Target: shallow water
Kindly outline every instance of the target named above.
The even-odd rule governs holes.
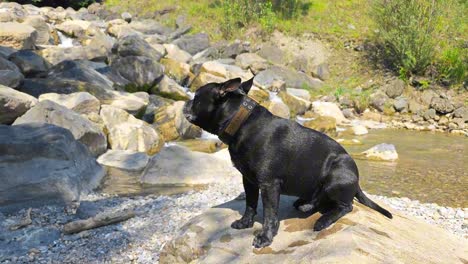
[[[363,189],[369,193],[390,196],[406,197],[428,203],[436,203],[443,206],[460,207],[468,207],[468,137],[458,136],[441,133],[408,131],[409,130],[401,130],[383,129],[381,130],[372,130],[367,135],[351,137],[360,140],[364,145],[344,146],[351,153],[358,153],[380,143],[387,143],[394,144],[399,155],[399,159],[394,162],[370,161],[356,159],[360,174],[360,182]]]

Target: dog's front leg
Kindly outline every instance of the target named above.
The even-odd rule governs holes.
[[[253,227],[254,222],[254,218],[257,212],[258,199],[259,193],[259,188],[257,184],[252,182],[248,178],[244,176],[243,179],[243,184],[246,196],[246,208],[244,214],[241,219],[234,221],[231,225],[232,228],[237,229],[244,229]]]
[[[253,247],[260,248],[265,247],[271,244],[274,236],[276,236],[279,227],[278,212],[279,203],[280,195],[280,183],[276,181],[272,183],[265,184],[260,186],[263,206],[263,211],[264,219],[262,231],[259,234],[255,236],[253,243]]]

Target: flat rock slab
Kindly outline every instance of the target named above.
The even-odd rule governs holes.
[[[318,213],[311,216],[296,211],[293,207],[294,197],[282,196],[280,204],[280,229],[272,245],[262,249],[255,249],[251,246],[254,234],[261,229],[261,225],[257,222],[252,229],[238,230],[233,229],[229,226],[233,221],[239,218],[244,209],[244,201],[233,201],[211,208],[201,215],[194,218],[185,225],[178,236],[172,241],[167,243],[161,252],[160,263],[360,263],[466,263],[468,256],[467,242],[437,227],[404,216],[393,211],[394,219],[388,219],[376,212],[356,202],[353,211],[328,228],[319,232],[314,232],[313,227],[320,214]],[[257,220],[263,219],[261,213]],[[263,212],[261,207],[258,212]]]

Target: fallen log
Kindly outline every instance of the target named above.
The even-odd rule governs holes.
[[[84,220],[79,220],[71,222],[64,225],[63,230],[64,234],[72,234],[91,229],[104,226],[113,224],[128,220],[128,219],[132,218],[136,215],[132,209],[128,211],[119,211],[107,213],[105,212]]]

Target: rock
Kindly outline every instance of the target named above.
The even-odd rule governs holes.
[[[346,122],[347,120],[339,108],[335,103],[315,101],[316,102],[312,102],[312,108],[314,112],[322,116],[327,116],[335,118],[335,119],[338,125],[339,124]]]
[[[239,40],[235,40],[234,42],[224,47],[220,50],[220,54],[221,58],[230,58],[234,59],[239,55],[241,54],[249,51],[249,46],[250,44],[243,43]]]
[[[217,151],[218,149],[222,144],[220,141],[216,140],[195,139],[189,139],[191,140],[186,140],[177,142],[177,145],[180,145],[185,147],[191,150],[191,151],[195,151],[207,153],[213,153]]]
[[[45,75],[49,70],[50,64],[46,61],[40,56],[33,52],[28,50],[24,50],[17,52],[10,55],[9,60],[16,64],[24,75],[28,78]]]
[[[363,143],[357,139],[348,139],[339,138],[339,139],[335,140],[339,143],[344,146],[345,146],[362,145]]]
[[[236,65],[240,67],[245,70],[249,69],[254,71],[255,73],[259,70],[263,70],[267,68],[268,66],[267,60],[254,53],[241,53],[243,54],[239,54],[236,58]]]
[[[48,47],[39,51],[39,54],[50,63],[54,65],[69,60],[94,60],[103,61],[107,60],[108,51],[104,48],[100,47],[83,46],[69,47],[61,47],[51,46],[53,47]]]
[[[36,248],[47,248],[54,245],[54,242],[58,242],[61,234],[59,229],[57,227],[50,226],[46,227],[30,227],[15,231],[16,232],[4,232],[4,234],[0,234],[0,256],[2,257],[2,261],[16,258],[19,256],[28,256],[29,253],[33,256],[35,251],[37,255],[40,251]]]
[[[439,121],[438,122],[439,125],[444,126],[448,125],[449,123],[449,121],[448,117],[444,116],[441,116]]]
[[[162,58],[163,54],[162,54],[157,51],[152,47],[142,38],[136,35],[130,35],[119,38],[117,42],[112,49],[112,53],[117,55],[121,57],[136,56],[142,56],[150,58],[153,60],[158,61]]]
[[[312,71],[312,75],[317,78],[324,81],[328,80],[330,77],[330,72],[329,67],[327,63],[323,63],[319,65],[318,65],[315,70]]]
[[[301,115],[305,113],[309,108],[310,110],[311,103],[308,101],[303,99],[303,98],[293,95],[288,92],[287,92],[282,91],[278,93],[278,95],[286,105],[287,105],[291,112],[291,116],[293,117],[297,115]]]
[[[269,44],[264,44],[266,45],[262,45],[262,46],[258,52],[258,55],[270,62],[281,65],[286,63],[286,55],[284,51],[280,49],[276,46]]]
[[[434,119],[435,119],[436,115],[436,111],[435,110],[431,108],[432,109],[429,109],[424,112],[423,112],[422,116],[424,119],[424,120],[428,121]]]
[[[431,108],[435,109],[438,113],[445,114],[450,113],[454,111],[454,106],[452,102],[449,99],[437,97],[433,97],[430,104]]]
[[[404,81],[403,81],[399,79],[394,79],[390,81],[383,87],[383,89],[389,98],[395,98],[401,95],[402,95],[403,91],[404,91],[405,85]]]
[[[283,101],[279,100],[280,101],[276,100],[275,101],[271,101],[268,105],[267,108],[272,114],[283,118],[288,119],[290,118],[290,110],[289,108]]]
[[[269,100],[269,93],[266,91],[257,87],[253,86],[252,86],[248,94],[249,94],[249,96],[257,102],[261,104]]]
[[[132,15],[128,12],[125,12],[121,14],[121,18],[127,22],[130,23],[132,19]]]
[[[383,112],[385,109],[386,104],[389,99],[389,97],[385,94],[382,92],[378,91],[370,96],[370,105],[375,109],[381,112]]]
[[[363,155],[368,159],[372,160],[393,161],[398,159],[398,154],[394,145],[390,144],[383,143],[378,145],[377,145],[361,153]]]
[[[185,92],[184,88],[177,83],[177,82],[166,76],[164,76],[153,91],[153,93],[161,95],[161,96],[175,100],[188,100],[190,99],[189,95]]]
[[[220,158],[215,154],[210,154],[191,151],[184,147],[180,146],[170,146],[165,148],[158,154],[151,158],[150,162],[141,177],[141,182],[149,184],[168,185],[192,185],[207,184],[219,182],[239,180],[241,178],[240,174],[232,165],[230,161],[226,161]]]
[[[146,167],[149,161],[149,157],[146,153],[138,152],[127,150],[108,150],[107,152],[100,156],[97,160],[98,163],[105,167],[118,169],[123,171],[132,172],[136,172],[141,173]]]
[[[453,115],[454,117],[463,119],[464,121],[468,120],[468,107],[464,106],[463,107],[457,108],[453,113]]]
[[[52,68],[48,74],[48,78],[65,79],[81,81],[87,83],[102,87],[109,90],[113,90],[113,82],[100,73],[94,69],[90,67],[87,61],[70,61],[66,60],[56,65]]]
[[[58,126],[68,129],[76,139],[88,147],[90,152],[94,155],[97,156],[105,152],[107,148],[107,141],[106,137],[99,127],[84,117],[62,106],[51,101],[46,100],[38,103],[12,124],[14,125],[18,125],[36,122],[52,124]]]
[[[0,124],[6,124],[8,125],[14,122],[18,117],[22,115],[26,112],[37,103],[37,99],[31,96],[8,87],[0,85]]]
[[[350,119],[355,118],[355,113],[353,108],[345,108],[347,109],[343,109],[342,112],[345,118]]]
[[[368,134],[368,131],[366,127],[362,125],[353,125],[351,129],[354,135],[363,135]]]
[[[176,81],[179,85],[184,85],[188,83],[190,78],[193,78],[193,74],[190,71],[190,65],[183,62],[180,62],[172,59],[166,58],[161,59],[161,63],[164,67],[165,74],[172,79]]]
[[[181,49],[186,51],[192,55],[194,55],[199,52],[203,50],[204,50],[210,46],[209,40],[209,36],[205,33],[199,33],[197,34],[184,36],[174,41],[173,44],[177,45]]]
[[[37,31],[37,35],[36,44],[41,45],[46,45],[50,44],[50,41],[51,37],[49,25],[46,23],[45,19],[41,16],[36,15],[34,16],[30,16],[26,17],[23,23],[28,25],[32,27]]]
[[[288,94],[301,98],[307,101],[310,101],[311,97],[309,92],[307,90],[301,89],[291,88],[287,88],[286,90]]]
[[[221,83],[226,81],[228,79],[222,77],[216,76],[212,74],[204,72],[200,72],[194,79],[190,85],[190,89],[191,91],[195,91],[199,88],[206,84],[214,82],[217,83]]]
[[[423,91],[420,98],[423,105],[427,107],[429,107],[431,103],[433,98],[435,97],[439,97],[439,95],[432,90],[427,89]]]
[[[162,134],[166,142],[172,140],[179,138],[189,139],[199,137],[201,136],[202,130],[198,127],[188,122],[185,118],[183,114],[183,106],[185,102],[179,101],[172,104],[168,104],[164,106],[157,108],[155,112],[154,123]]]
[[[99,114],[100,107],[100,103],[98,99],[94,96],[86,92],[76,92],[78,93],[64,94],[50,93],[39,95],[39,101],[49,100],[61,105],[77,113],[86,115],[93,113]]]
[[[313,129],[326,134],[333,135],[336,133],[336,120],[332,117],[324,116],[320,116],[312,120],[306,121],[303,124],[305,127]]]
[[[137,31],[147,35],[156,34],[165,35],[169,35],[172,31],[171,29],[167,27],[162,25],[153,19],[146,19],[144,20],[132,21],[129,25],[131,28]]]
[[[112,61],[111,66],[113,68],[122,76],[127,79],[133,84],[140,87],[147,91],[150,87],[154,86],[163,75],[164,74],[164,70],[163,66],[151,58],[139,56],[129,56],[125,57],[122,57]]]
[[[74,38],[81,38],[85,37],[86,33],[86,32],[91,25],[91,22],[82,20],[68,20],[64,22],[55,26],[56,29]]]
[[[413,99],[409,99],[408,108],[411,113],[418,113],[425,110],[426,108],[426,107],[422,105],[415,100]]]
[[[274,80],[271,84],[267,89],[273,92],[278,92],[287,90],[286,89],[286,83],[284,81],[280,80]]]
[[[254,76],[248,71],[245,71],[240,68],[236,66],[225,64],[218,61],[208,61],[204,63],[203,63],[200,69],[200,73],[204,72],[215,76],[227,79],[230,79],[239,77],[243,79],[245,81],[250,79]]]
[[[13,63],[2,57],[0,57],[0,85],[3,85],[14,88],[18,87],[20,85],[24,78],[23,74],[22,74],[17,66]]]
[[[393,106],[396,111],[401,112],[407,112],[408,110],[408,102],[407,98],[400,96],[395,99]]]
[[[319,213],[306,217],[291,206],[297,198],[288,196],[282,196],[279,205],[279,231],[271,246],[261,249],[252,249],[253,231],[261,229],[263,207],[259,204],[257,220],[253,229],[235,230],[230,227],[231,223],[241,217],[246,201],[235,200],[209,208],[204,213],[189,220],[177,235],[162,248],[159,260],[161,264],[174,263],[269,263],[278,262],[278,256],[282,256],[280,262],[285,263],[369,263],[373,262],[412,263],[428,263],[432,262],[445,263],[460,262],[460,259],[466,259],[468,255],[464,249],[465,241],[435,226],[395,212],[393,220],[388,220],[375,211],[355,202],[353,211],[339,220],[329,228],[315,233],[312,228],[320,215]]]
[[[125,111],[115,107],[107,105],[102,105],[100,114],[108,132],[108,138],[111,149],[118,150],[127,150],[145,152],[149,155],[153,155],[159,151],[163,145],[163,141],[161,137],[153,128],[143,121],[137,119],[126,112]]]
[[[4,57],[2,58],[6,59],[12,54],[18,51],[9,47],[1,46],[0,47],[0,57]]]
[[[322,86],[322,81],[310,77],[303,73],[295,71],[282,67],[277,66],[273,66],[265,70],[260,72],[256,75],[254,80],[254,84],[262,88],[267,89],[270,87],[275,80],[280,80],[284,81],[287,87],[294,88],[298,88],[317,89]]]
[[[14,22],[9,22],[5,23],[0,23],[0,45],[9,47],[20,50],[23,49],[34,49],[38,35],[36,30],[32,27],[28,25]]]
[[[173,60],[184,63],[187,63],[192,60],[192,56],[187,52],[181,49],[176,45],[172,44],[163,44],[164,47],[167,52],[166,58],[173,59]]]
[[[0,188],[0,210],[9,211],[36,206],[50,205],[52,203],[78,201],[80,196],[96,188],[104,175],[104,171],[97,163],[85,146],[74,139],[73,135],[66,129],[48,124],[29,123],[15,126],[6,126],[0,125],[0,152],[4,157],[0,158],[0,178],[4,180]]]

